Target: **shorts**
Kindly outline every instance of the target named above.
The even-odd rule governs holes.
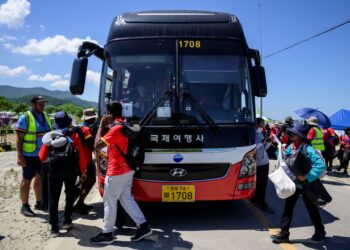
[[[26,167],[22,167],[23,177],[24,179],[28,180],[32,180],[35,175],[38,174],[40,175],[41,170],[42,166],[42,163],[39,157],[35,156],[24,156],[24,157],[26,161]]]

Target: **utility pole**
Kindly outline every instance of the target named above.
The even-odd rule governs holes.
[[[260,59],[262,65],[262,51],[263,53],[262,48],[262,22],[261,5],[259,1],[258,5],[259,9],[259,14],[260,30]],[[260,118],[262,118],[263,114],[263,102],[262,97],[259,98],[260,106]]]

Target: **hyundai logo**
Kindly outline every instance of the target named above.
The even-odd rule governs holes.
[[[187,173],[187,171],[185,169],[181,168],[174,168],[170,170],[170,175],[174,177],[179,177],[177,178],[185,176]]]

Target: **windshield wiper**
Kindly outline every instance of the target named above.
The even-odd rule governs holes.
[[[208,114],[198,103],[193,97],[190,92],[189,90],[183,90],[182,95],[189,100],[190,103],[199,114],[201,117],[209,126],[214,132],[221,132],[220,128],[219,127],[215,122]]]
[[[152,108],[145,116],[140,122],[139,124],[141,128],[145,126],[150,120],[154,114],[163,102],[171,95],[171,91],[170,90],[166,90],[163,95],[158,101]]]

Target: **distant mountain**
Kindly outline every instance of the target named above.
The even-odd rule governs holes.
[[[0,96],[3,96],[7,99],[12,101],[23,102],[29,103],[32,96],[36,95],[40,95],[49,101],[48,105],[54,105],[54,106],[63,104],[67,103],[71,103],[78,106],[85,107],[97,107],[97,103],[81,99],[73,95],[67,91],[62,91],[56,90],[52,91],[41,87],[29,88],[22,88],[5,85],[0,85]]]

